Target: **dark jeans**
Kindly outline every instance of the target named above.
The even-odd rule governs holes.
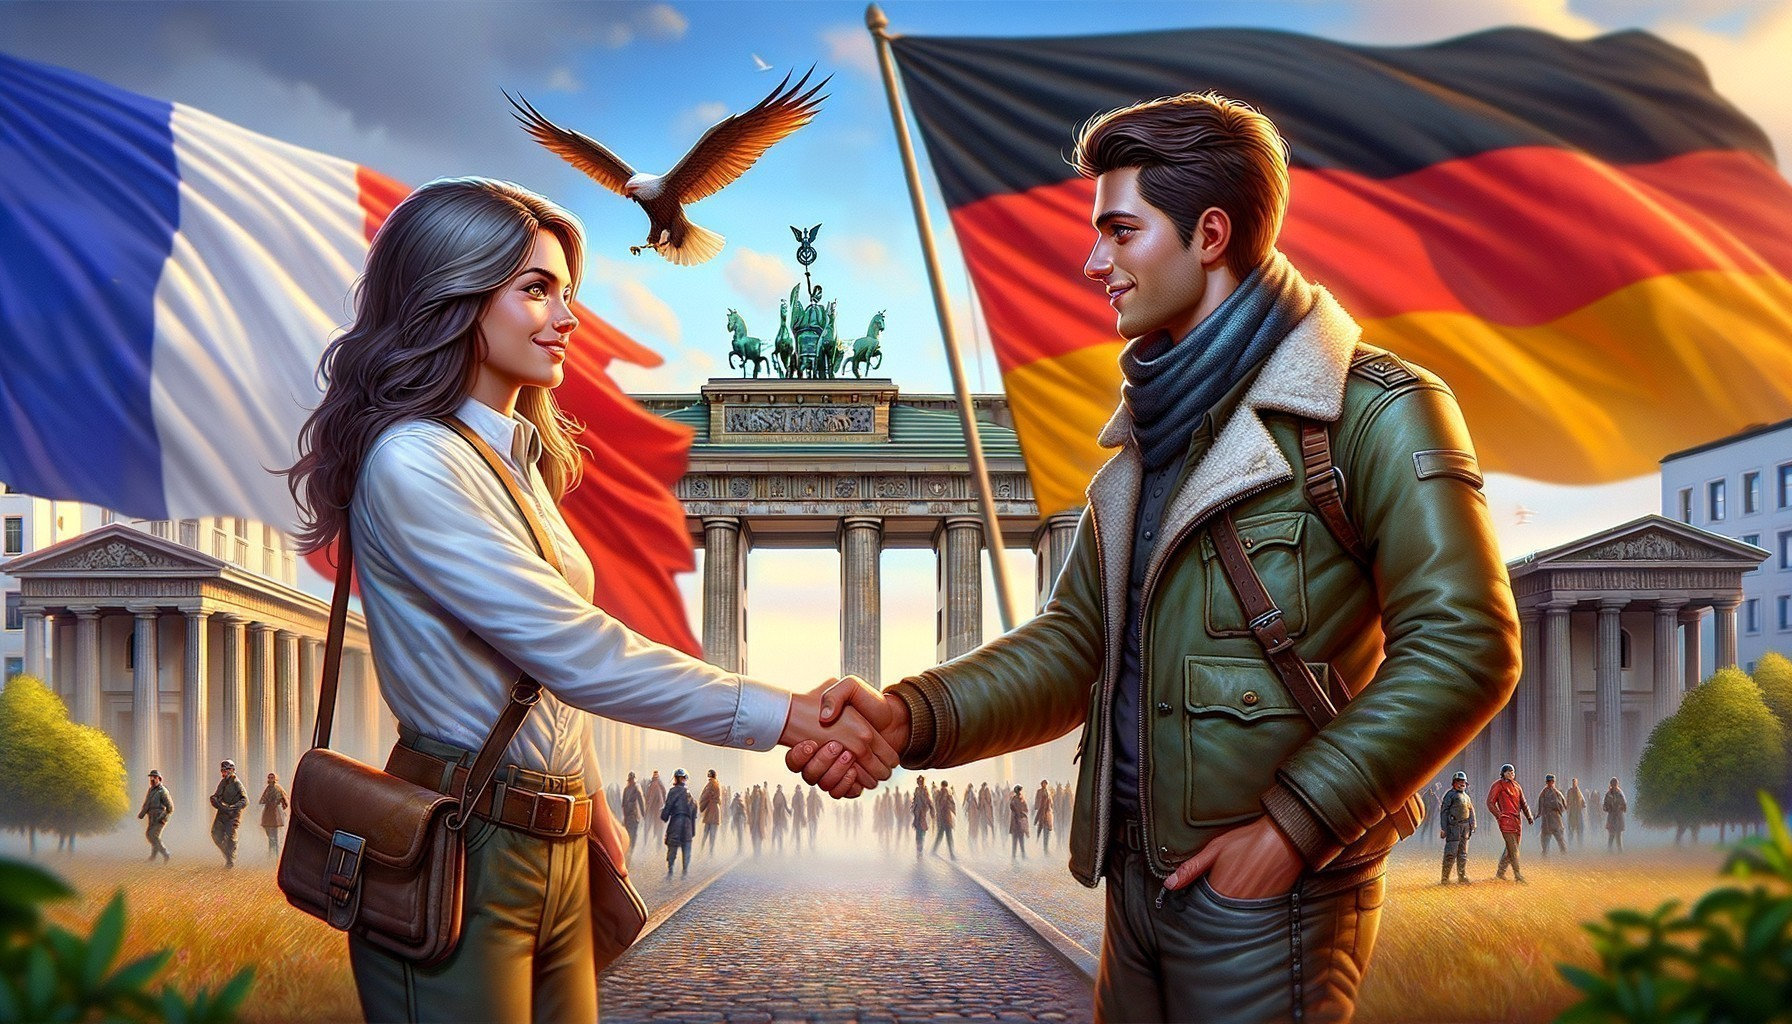
[[[1521,833],[1515,832],[1502,832],[1502,838],[1505,844],[1498,863],[1496,873],[1497,877],[1504,877],[1508,863],[1511,867],[1515,877],[1523,877],[1519,862],[1519,850]]]
[[[1334,891],[1321,876],[1304,876],[1293,893],[1248,901],[1218,895],[1204,877],[1184,889],[1166,894],[1161,910],[1155,902],[1162,886],[1138,853],[1116,845],[1110,855],[1105,927],[1096,992],[1096,1019],[1100,1022],[1138,1021],[1311,1022],[1349,1021],[1374,944],[1385,883],[1383,875]]]
[[[688,873],[689,863],[692,845],[691,840],[688,839],[676,842],[668,840],[667,845],[667,854],[668,876],[672,873],[674,862],[682,850],[683,862],[683,872]]]

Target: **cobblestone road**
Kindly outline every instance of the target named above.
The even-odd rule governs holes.
[[[868,853],[855,860],[839,853],[806,860],[744,860],[704,891],[605,974],[601,1013],[606,1024],[652,1021],[730,1022],[845,1021],[886,1024],[941,1021],[1086,1021],[1092,1018],[1091,993],[1038,938],[966,877],[933,858],[920,863]]]
[[[1105,884],[1090,890],[1074,880],[1065,863],[1054,855],[1050,862],[1035,858],[1016,867],[1005,860],[969,863],[984,878],[1002,889],[1062,932],[1092,955],[1099,957],[1105,910]]]

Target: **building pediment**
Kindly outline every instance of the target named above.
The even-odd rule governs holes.
[[[1657,515],[1650,515],[1642,518],[1518,560],[1508,566],[1513,570],[1588,564],[1633,563],[1756,567],[1769,553],[1748,544]]]
[[[113,524],[57,544],[0,566],[8,574],[22,578],[53,575],[85,575],[114,572],[128,575],[201,573],[216,576],[227,564],[189,547],[119,524]]]

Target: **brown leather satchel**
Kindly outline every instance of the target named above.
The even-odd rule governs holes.
[[[292,826],[279,863],[277,882],[292,905],[393,955],[425,967],[441,963],[455,951],[461,934],[464,879],[466,808],[477,806],[510,742],[541,690],[525,672],[513,688],[509,702],[478,752],[458,794],[449,796],[368,766],[328,748],[336,701],[353,554],[349,530],[339,534],[339,560],[312,748],[300,759],[291,790]],[[596,970],[601,970],[629,947],[646,923],[644,903],[596,839],[596,828],[616,829],[601,792],[594,796],[593,831],[587,833]],[[540,553],[560,572],[561,566],[538,516],[490,446],[455,418],[442,421],[468,441],[498,476],[528,526]]]

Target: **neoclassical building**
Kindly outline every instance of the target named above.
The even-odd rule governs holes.
[[[329,609],[328,602],[202,549],[115,523],[65,540],[0,566],[20,582],[26,673],[45,679],[69,707],[74,720],[109,732],[123,753],[135,791],[150,768],[157,768],[185,794],[207,794],[216,783],[216,762],[228,756],[251,787],[269,770],[289,780],[299,755],[310,746]],[[377,765],[395,736],[374,679],[363,618],[351,610],[332,746]]]

